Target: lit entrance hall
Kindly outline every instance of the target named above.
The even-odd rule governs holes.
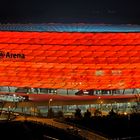
[[[58,112],[62,111],[65,117],[73,117],[76,110],[78,107],[81,111],[82,115],[88,110],[91,112],[92,116],[94,116],[97,109],[98,110],[102,113],[99,115],[107,115],[112,108],[116,113],[122,114],[126,114],[139,112],[139,89],[116,90],[72,90],[58,89],[36,88],[31,88],[27,87],[23,88],[11,87],[1,87],[0,97],[1,103],[1,111],[6,111],[17,112],[22,114],[26,114],[36,116],[42,116],[47,117],[48,111],[50,109],[52,109],[54,113],[54,117],[56,115],[57,117]]]
[[[26,114],[36,116],[42,116],[47,117],[48,111],[50,109],[52,109],[54,112],[56,116],[58,112],[61,111],[63,112],[65,117],[74,117],[74,114],[77,108],[78,108],[81,110],[82,116],[88,109],[91,113],[93,117],[95,114],[96,109],[97,110],[101,111],[101,115],[108,115],[112,108],[116,113],[120,114],[139,113],[140,109],[139,109],[140,107],[137,102],[118,103],[114,102],[115,103],[104,103],[102,100],[100,104],[99,103],[95,104],[83,105],[74,105],[74,104],[71,100],[71,104],[70,102],[68,103],[73,105],[69,105],[63,104],[65,105],[60,104],[54,105],[53,101],[54,100],[50,99],[51,100],[50,104],[45,103],[47,102],[42,103],[34,102],[28,102],[16,103],[16,106],[14,102],[10,103],[9,102],[7,103],[5,102],[2,107],[2,104],[1,107],[1,111],[9,111],[24,114],[22,115]],[[75,103],[78,104],[78,103],[79,102]]]

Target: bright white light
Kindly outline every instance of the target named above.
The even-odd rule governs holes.
[[[124,115],[127,115],[127,112],[124,112]]]

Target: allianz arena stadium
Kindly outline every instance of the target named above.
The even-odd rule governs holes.
[[[0,25],[0,92],[2,96],[6,94],[14,94],[14,97],[20,95],[28,95],[29,101],[32,102],[37,102],[38,106],[43,104],[50,105],[50,101],[52,106],[67,105],[103,105],[112,104],[119,105],[124,104],[128,106],[133,105],[138,105],[139,101],[140,83],[140,26],[136,25],[117,25],[95,24],[55,24],[6,24]]]

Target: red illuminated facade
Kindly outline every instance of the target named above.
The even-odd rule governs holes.
[[[99,32],[95,33],[65,32],[28,32],[6,31],[0,31],[0,85],[3,86],[30,87],[48,88],[79,89],[121,89],[136,88],[140,88],[140,32],[130,33],[110,32],[104,33]]]

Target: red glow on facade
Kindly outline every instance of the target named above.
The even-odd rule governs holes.
[[[0,80],[1,86],[33,87],[58,88],[81,89],[114,89],[135,88],[139,88],[140,86],[140,33],[79,33],[37,32],[10,32],[0,31]]]

